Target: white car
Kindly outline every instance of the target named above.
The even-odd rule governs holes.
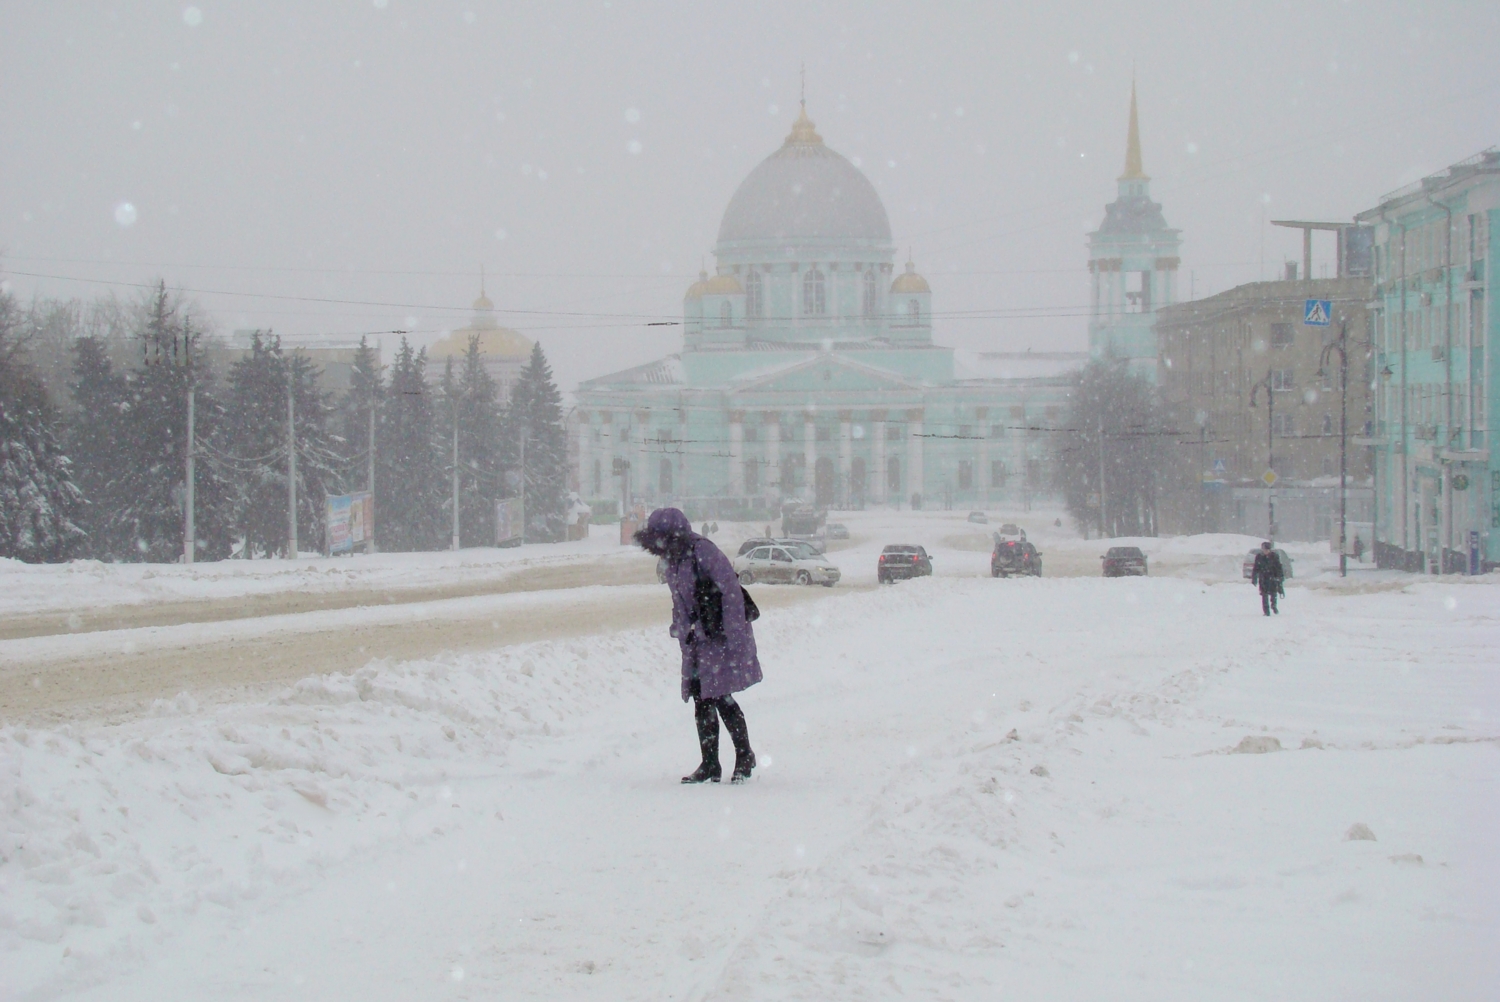
[[[827,562],[825,556],[801,557],[787,547],[776,545],[762,545],[736,557],[732,562],[742,584],[760,583],[793,583],[805,585],[818,584],[831,588],[840,580],[841,574],[839,568]]]

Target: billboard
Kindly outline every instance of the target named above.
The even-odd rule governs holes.
[[[369,492],[357,492],[348,495],[334,496],[327,498],[327,545],[329,554],[352,552],[356,546],[369,543],[373,538],[374,517],[373,495]]]
[[[523,540],[524,528],[524,518],[523,503],[520,498],[497,501],[496,506],[496,546],[520,546]]]

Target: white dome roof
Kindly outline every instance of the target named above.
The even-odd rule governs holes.
[[[847,159],[825,145],[803,112],[783,146],[753,169],[733,195],[722,219],[718,237],[720,243],[740,241],[776,241],[853,239],[888,244],[892,238],[885,208],[869,179]]]

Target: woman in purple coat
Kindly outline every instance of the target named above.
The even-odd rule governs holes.
[[[762,676],[743,591],[729,559],[712,541],[692,531],[688,518],[677,508],[665,508],[654,511],[634,539],[644,549],[666,560],[665,576],[674,602],[671,635],[678,639],[682,654],[682,699],[693,699],[702,759],[699,768],[681,780],[685,783],[720,782],[722,772],[718,754],[720,717],[729,732],[737,754],[731,782],[741,783],[749,778],[755,765],[743,712],[732,695],[760,681]]]

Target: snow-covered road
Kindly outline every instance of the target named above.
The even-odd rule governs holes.
[[[199,710],[188,697],[124,725],[0,731],[0,997],[101,999],[728,998],[1494,998],[1500,985],[1493,946],[1500,931],[1500,669],[1500,588],[1484,582],[1419,583],[1371,595],[1290,587],[1285,616],[1264,620],[1248,586],[1176,579],[1007,581],[941,578],[775,610],[757,625],[768,679],[743,699],[763,768],[748,787],[681,788],[675,780],[696,758],[689,712],[678,702],[671,644],[660,627],[404,663],[375,663],[351,675],[308,679],[273,699]],[[1362,823],[1376,840],[1345,837]]]

